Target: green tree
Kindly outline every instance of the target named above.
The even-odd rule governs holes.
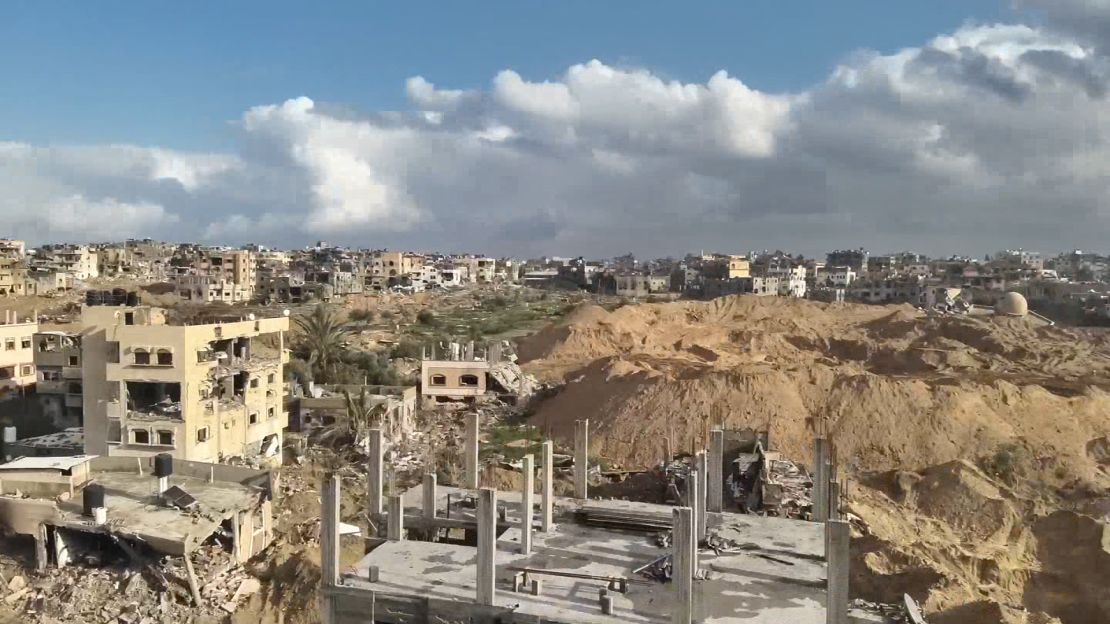
[[[349,391],[344,391],[346,405],[348,430],[354,439],[357,445],[362,445],[367,439],[368,431],[372,428],[381,426],[386,407],[384,403],[373,404],[370,400],[365,387],[357,397],[353,396]]]
[[[301,333],[299,349],[313,371],[313,379],[320,383],[333,383],[338,374],[346,349],[346,341],[349,331],[341,321],[334,309],[324,304],[318,304],[309,315],[297,316],[294,320]]]

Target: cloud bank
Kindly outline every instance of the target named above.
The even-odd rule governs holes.
[[[971,25],[892,55],[861,51],[848,57],[821,83],[799,93],[764,93],[722,70],[700,82],[669,81],[646,69],[619,67],[593,59],[548,79],[526,77],[506,68],[479,91],[440,87],[417,75],[404,84],[409,110],[354,113],[301,97],[251,108],[238,120],[240,148],[232,154],[182,152],[160,147],[110,146],[46,147],[0,142],[0,213],[9,219],[11,235],[37,240],[96,240],[138,235],[232,243],[255,241],[299,246],[317,238],[350,245],[476,250],[510,254],[664,254],[704,248],[731,250],[781,247],[813,252],[851,244],[886,250],[983,253],[1007,246],[1041,248],[1101,247],[1110,221],[1110,108],[1107,101],[1110,60],[1091,31],[1110,11],[1100,0],[1033,1],[1046,17],[1045,25]]]

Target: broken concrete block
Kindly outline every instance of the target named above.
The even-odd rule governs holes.
[[[26,579],[22,576],[17,575],[10,580],[7,585],[8,590],[14,592],[22,589],[27,586]]]
[[[242,581],[235,592],[233,600],[237,600],[241,597],[251,595],[257,593],[261,590],[261,584],[257,579],[251,578],[247,578]]]

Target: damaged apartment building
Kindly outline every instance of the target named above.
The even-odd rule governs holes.
[[[290,325],[287,317],[256,319],[252,317],[194,325],[171,323],[164,309],[147,306],[86,305],[82,311],[81,362],[86,454],[108,456],[146,456],[167,453],[179,459],[213,462],[235,457],[278,464],[285,422],[282,368],[288,357],[283,338]]]

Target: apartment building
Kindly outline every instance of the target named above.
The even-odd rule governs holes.
[[[28,269],[21,261],[7,257],[0,257],[0,295],[28,295],[37,293],[37,282],[31,277]]]
[[[19,260],[24,259],[26,252],[26,245],[24,241],[12,239],[0,239],[0,257],[9,258]]]
[[[100,276],[99,269],[98,252],[85,245],[64,245],[43,246],[42,253],[33,263],[35,267],[55,270],[72,274],[76,280],[85,280]]]
[[[213,277],[208,275],[190,274],[180,274],[174,276],[171,281],[176,288],[179,296],[185,300],[209,303],[214,302],[234,303],[250,301],[254,293],[254,288],[225,279]]]
[[[716,254],[709,256],[701,256],[700,271],[706,278],[726,280],[751,277],[751,261],[744,255],[735,255]]]
[[[21,395],[26,388],[35,384],[36,378],[32,344],[33,336],[38,330],[37,320],[20,320],[14,311],[5,311],[4,322],[0,326],[0,400],[10,399]]]
[[[248,250],[214,249],[203,249],[198,251],[192,267],[195,275],[208,276],[210,285],[221,285],[218,290],[210,287],[209,292],[218,292],[223,297],[230,297],[232,301],[249,301],[253,296],[254,288],[257,281],[256,274],[257,267],[254,253]],[[226,290],[229,294],[223,295]]]
[[[456,264],[462,264],[468,267],[471,281],[477,283],[489,283],[493,282],[496,274],[496,259],[485,257],[467,257],[456,260]]]
[[[170,325],[163,309],[147,306],[86,306],[81,313],[83,326],[81,350],[86,454],[116,456],[147,456],[164,452],[185,460],[215,462],[235,456],[280,464],[281,434],[287,420],[283,403],[282,365],[289,360],[283,338],[290,325],[288,317],[237,320],[199,325]]]
[[[61,428],[79,426],[82,422],[83,389],[82,385],[81,334],[58,331],[46,331],[33,334],[34,364],[37,374],[36,392],[44,415]]]

